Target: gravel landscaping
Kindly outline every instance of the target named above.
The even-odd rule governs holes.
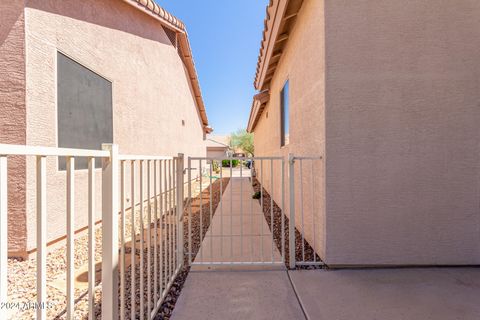
[[[205,188],[202,193],[202,214],[200,215],[200,197],[198,196],[192,199],[192,211],[191,215],[192,237],[192,262],[199,250],[202,241],[207,231],[210,224],[209,208],[210,200],[210,188]],[[176,302],[180,294],[181,290],[190,270],[188,263],[188,255],[185,255],[185,265],[179,273],[174,282],[161,307],[155,319],[158,320],[165,319],[169,319],[173,311]],[[223,190],[219,190],[221,185],[220,180],[215,181],[212,185],[212,201],[213,213],[214,213],[220,201],[221,197],[229,182],[229,178],[223,178],[222,184]],[[185,206],[184,233],[184,252],[188,254],[188,227],[189,223],[188,206]],[[203,230],[203,234],[200,234],[200,217],[202,215]]]
[[[281,209],[273,200],[273,230],[271,230],[278,249],[281,253],[282,234],[281,229],[282,216],[283,214]],[[270,195],[264,187],[263,189],[263,210],[265,218],[270,229],[271,229],[271,199]],[[289,227],[289,219],[286,215],[284,221],[285,228],[284,232],[285,244],[285,261],[287,268],[289,265]],[[315,252],[306,239],[304,239],[305,251],[305,261],[314,261],[314,255],[317,262],[321,261],[320,257]],[[295,228],[296,261],[302,261],[302,238],[301,234],[297,228]],[[254,177],[253,184],[254,192],[260,192],[262,187],[260,182]],[[316,269],[323,268],[322,266],[297,266],[296,269]],[[258,199],[259,203],[262,200]]]
[[[36,256],[23,261],[12,259],[8,259],[8,294],[9,302],[18,303],[11,311],[9,319],[34,319],[36,310],[30,306],[36,301]],[[47,288],[47,298],[48,304],[46,311],[47,319],[64,319],[66,303],[65,285],[66,263],[66,249],[65,240],[49,249],[46,266]],[[79,270],[84,270],[88,261],[88,236],[85,231],[76,236],[74,247],[74,258],[76,277],[74,296],[75,300],[74,319],[84,319],[88,318],[87,287],[85,283],[78,285],[79,282],[85,281],[87,273],[78,274]],[[201,187],[197,181],[192,184],[193,205],[192,210],[192,249],[194,256],[200,246],[200,238],[199,223],[200,219],[199,208],[195,205],[199,200],[199,191],[203,188],[203,219],[204,233],[202,239],[208,228],[210,222],[208,213],[209,205],[210,191],[208,178]],[[136,287],[135,298],[137,309],[142,295],[145,307],[147,309],[147,264],[148,248],[144,247],[144,294],[140,295],[139,286],[140,273],[139,266],[140,249],[138,245],[140,225],[139,220],[140,214],[136,214],[135,222],[137,235],[136,240]],[[179,273],[160,309],[157,319],[168,319],[189,269],[183,268]],[[101,223],[95,229],[95,259],[97,267],[95,294],[95,313],[98,319],[101,319],[101,286],[100,282],[101,260]],[[130,318],[130,283],[131,267],[129,261],[131,246],[128,242],[128,237],[131,229],[130,212],[128,209],[125,220],[127,237],[126,256],[127,260],[125,296],[126,308],[126,313]],[[213,193],[213,206],[215,209],[220,199],[220,181],[216,180],[212,185]],[[171,220],[168,214],[161,219],[164,226],[168,226]],[[184,224],[184,230],[188,231],[188,212]],[[151,269],[152,283],[152,307],[153,305],[153,265]],[[188,237],[185,236],[185,252],[188,252]],[[164,245],[170,241],[167,235],[164,235]],[[229,178],[223,180],[224,191]],[[152,246],[151,251],[151,262],[154,258]],[[163,250],[164,261],[168,261]],[[152,236],[154,231],[152,222]],[[146,221],[146,212],[144,217]]]
[[[65,291],[66,255],[65,242],[51,249],[47,256],[47,285],[48,307],[46,311],[48,319],[64,319],[66,302]],[[8,290],[10,302],[28,303],[36,301],[36,257],[23,261],[9,259],[8,264],[9,270],[8,277],[9,285]],[[191,216],[192,238],[192,260],[194,259],[210,224],[210,190],[208,178],[201,187],[198,182],[192,184],[192,212]],[[86,284],[76,285],[86,279],[86,272],[78,276],[79,270],[84,270],[88,260],[88,235],[84,232],[75,238],[75,266],[77,281],[75,285],[75,319],[86,319],[88,315],[87,290]],[[189,271],[188,260],[188,238],[189,218],[187,202],[185,204],[184,237],[185,266],[181,269],[172,284],[161,306],[155,319],[169,319]],[[137,318],[141,299],[146,311],[148,303],[147,295],[148,249],[145,242],[143,253],[144,275],[144,291],[142,295],[139,289],[140,279],[140,255],[141,251],[139,242],[140,225],[138,212],[136,216],[135,267],[136,280],[135,291],[135,302]],[[130,318],[131,294],[131,271],[130,254],[133,247],[128,238],[131,228],[131,213],[127,210],[125,219],[127,238],[126,252],[125,295],[125,316]],[[101,255],[101,225],[96,226],[95,257],[97,271],[95,293],[95,315],[101,320],[101,285],[100,281]],[[162,255],[165,264],[170,260],[166,251],[166,244],[171,242],[169,237],[176,236],[174,227],[172,233],[164,232],[175,225],[173,217],[168,213],[156,222],[163,225],[164,234],[162,253],[157,242],[157,259]],[[281,224],[282,212],[277,204],[273,201],[273,234],[276,245],[281,251]],[[223,190],[220,190],[220,179],[215,179],[212,185],[212,205],[214,213],[229,182],[229,178],[222,178]],[[35,309],[31,308],[12,309],[10,319],[30,319],[35,318]],[[270,228],[270,194],[263,188],[264,200],[264,205],[263,209],[266,220]],[[285,217],[285,229],[284,236],[286,240],[285,247],[287,267],[289,262],[288,223],[289,219]],[[296,230],[296,258],[301,261],[301,253],[302,241],[300,232]],[[305,240],[305,261],[312,261],[315,253],[310,245]],[[156,304],[153,300],[154,284],[154,269],[152,264],[150,269],[151,279],[151,305]],[[199,193],[202,188],[202,214],[203,234],[200,234],[200,198]],[[260,191],[261,186],[255,177],[253,183],[255,193]],[[156,291],[160,293],[160,284],[164,289],[167,284],[158,281]],[[150,250],[150,260],[154,261],[153,248],[153,241]],[[155,229],[152,222],[151,227],[152,238]],[[146,237],[148,226],[144,231]],[[163,266],[164,275],[167,268]],[[303,268],[320,268],[311,266]],[[147,211],[145,207],[144,220]],[[316,259],[321,261],[317,254]],[[166,280],[166,276],[160,278]]]

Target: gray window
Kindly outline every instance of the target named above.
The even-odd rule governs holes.
[[[287,81],[284,86],[281,92],[281,146],[284,146],[289,144],[289,81]]]
[[[58,146],[65,148],[94,149],[101,149],[101,143],[113,143],[112,98],[112,83],[104,78],[69,58],[61,53],[57,53],[57,86]],[[78,169],[87,169],[87,159],[76,158],[74,166]],[[66,166],[65,159],[59,159],[59,170],[65,170]],[[97,168],[101,166],[101,160],[97,159],[96,164]]]

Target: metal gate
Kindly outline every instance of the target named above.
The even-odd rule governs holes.
[[[187,250],[188,260],[191,265],[216,266],[233,265],[283,265],[285,261],[285,217],[280,208],[284,208],[285,183],[284,179],[285,165],[283,157],[233,157],[227,158],[189,157],[187,165],[188,183],[187,218]]]

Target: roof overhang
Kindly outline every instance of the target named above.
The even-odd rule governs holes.
[[[188,38],[188,34],[184,23],[180,20],[161,7],[152,0],[122,0],[152,17],[160,22],[164,26],[176,32],[178,40],[179,54],[186,68],[193,91],[193,93],[198,111],[202,122],[204,132],[209,133],[214,130],[208,126],[208,119],[201,91],[200,85],[193,58],[192,52]]]
[[[278,64],[281,58],[289,37],[290,32],[293,27],[299,11],[303,3],[303,0],[271,0],[266,11],[266,18],[264,24],[264,28],[258,60],[254,85],[257,90],[262,91],[269,88],[270,83],[275,73]]]
[[[247,128],[247,132],[253,132],[269,99],[269,94],[270,84],[274,76],[276,69],[279,64],[285,48],[288,42],[289,36],[303,3],[303,0],[270,0],[266,10],[266,17],[264,23],[264,28],[258,60],[254,85],[255,89],[262,92],[254,96]]]
[[[265,90],[255,95],[253,99],[251,110],[250,114],[247,128],[247,132],[251,133],[254,130],[257,123],[264,109],[270,98],[269,90]]]

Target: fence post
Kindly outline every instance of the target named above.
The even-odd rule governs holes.
[[[295,241],[295,205],[294,172],[294,167],[295,161],[293,153],[289,153],[289,173],[288,171],[289,179],[289,204],[290,208],[289,213],[289,268],[294,269],[296,264],[295,257],[296,252]]]
[[[7,177],[8,173],[7,168],[7,157],[0,155],[0,303],[7,303],[7,268],[8,264],[7,260],[8,256],[8,239],[7,234],[8,230],[7,226],[8,220],[7,212],[8,208],[8,204]],[[0,308],[0,318],[7,318],[7,314],[6,308]]]
[[[119,225],[118,214],[118,193],[119,189],[118,178],[119,175],[118,146],[114,144],[103,144],[102,149],[110,152],[110,158],[103,158],[102,171],[102,319],[111,320],[118,320],[118,229]]]
[[[177,219],[178,224],[177,237],[177,262],[178,266],[183,266],[184,262],[184,228],[183,224],[184,204],[184,154],[180,153],[179,152],[177,160],[178,161],[177,166]]]

